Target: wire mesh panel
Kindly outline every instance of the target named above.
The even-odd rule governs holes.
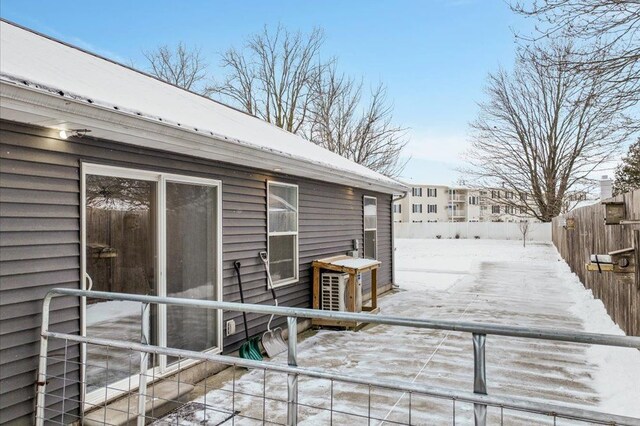
[[[286,425],[288,405],[287,373],[268,367],[247,369],[235,364],[215,376],[193,384],[179,365],[191,362],[187,357],[177,357],[175,374],[159,377],[152,367],[143,374],[148,384],[142,395],[145,400],[144,423],[154,425]],[[473,403],[417,392],[407,391],[386,387],[313,377],[300,374],[296,405],[297,419],[300,424],[323,425],[390,425],[473,424]],[[104,384],[102,401],[84,401],[84,410],[80,409],[83,383],[80,379],[81,363],[76,342],[61,340],[47,355],[47,405],[44,419],[46,424],[82,424],[86,422],[109,425],[134,424],[138,418],[140,389],[139,365],[132,362],[123,370],[121,363],[112,362],[113,358],[122,356],[124,350],[107,345],[93,345],[104,354],[100,366]],[[487,424],[512,425],[546,424],[553,425],[579,424],[574,420],[563,419],[544,413],[533,413],[496,406],[488,406]],[[107,378],[114,374],[128,374],[129,380],[114,385]],[[164,348],[152,347],[148,353],[151,365]],[[136,350],[126,350],[131,361],[142,354]],[[117,391],[117,397],[107,397]]]
[[[540,424],[640,424],[638,420],[543,401],[485,394],[486,378],[484,351],[486,332],[523,338],[529,335],[544,336],[544,331],[493,329],[479,325],[465,325],[473,355],[459,367],[468,373],[459,375],[460,387],[474,388],[475,392],[430,386],[435,379],[431,372],[421,369],[420,381],[386,372],[384,367],[360,369],[361,376],[344,375],[335,367],[317,368],[313,360],[304,360],[305,367],[298,366],[296,338],[288,340],[288,353],[269,361],[246,360],[230,356],[157,346],[149,343],[143,332],[141,343],[48,331],[48,305],[45,300],[38,386],[37,424],[95,424],[214,425],[295,424],[360,425],[484,424],[517,425]],[[592,342],[640,348],[636,338],[624,338],[600,335],[559,336],[552,333],[547,338],[576,343]],[[455,338],[465,338],[452,324],[433,322],[421,323],[417,320],[391,318],[383,320],[392,325],[455,330]],[[270,308],[274,313],[291,314],[287,321],[290,336],[296,336],[297,316],[318,314],[304,310],[300,314],[293,308]],[[214,363],[229,366],[223,372],[202,381],[189,368],[199,368],[207,372]],[[232,307],[242,310],[262,312],[266,307],[204,301],[200,307]],[[123,299],[132,298],[147,305],[157,299],[149,296],[115,295]],[[191,304],[187,299],[163,299],[162,303]],[[342,363],[358,364],[359,357],[351,353]],[[100,354],[83,360],[81,351],[84,344],[86,353]],[[115,297],[93,292],[79,292],[106,297]],[[162,365],[161,359],[171,359],[173,363]],[[59,290],[76,294],[77,290]]]

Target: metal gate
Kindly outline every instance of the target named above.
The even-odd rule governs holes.
[[[364,424],[422,424],[430,406],[421,402],[426,398],[446,402],[450,411],[450,423],[454,424],[460,412],[466,412],[476,425],[504,424],[510,415],[513,423],[527,423],[545,418],[554,423],[566,420],[597,424],[640,425],[640,420],[567,405],[528,398],[488,395],[487,388],[485,350],[488,336],[504,336],[640,349],[640,337],[622,336],[452,321],[431,320],[223,302],[65,289],[53,289],[44,298],[37,391],[36,424],[87,422],[91,410],[84,410],[82,396],[64,395],[68,384],[82,385],[80,380],[67,374],[83,362],[70,355],[70,347],[80,344],[100,346],[108,354],[110,350],[126,350],[139,357],[139,371],[134,371],[130,361],[129,374],[138,376],[136,383],[124,390],[121,398],[127,405],[120,415],[139,424],[221,424],[230,425],[242,420],[251,424],[278,424],[295,425],[311,412],[318,416],[314,418],[327,424],[344,424],[345,417]],[[55,297],[87,297],[109,300],[139,302],[142,310],[156,304],[285,316],[289,334],[287,364],[243,359],[231,356],[190,351],[149,345],[142,331],[140,343],[50,331],[49,322],[51,300]],[[474,360],[473,393],[397,380],[340,374],[327,370],[298,366],[297,343],[297,318],[313,318],[364,322],[402,327],[454,331],[472,334]],[[214,406],[205,400],[185,405],[183,400],[167,398],[181,407],[168,416],[154,414],[154,405],[161,396],[156,396],[154,384],[160,381],[153,369],[147,369],[148,359],[161,355],[171,356],[178,360],[178,368],[172,376],[160,378],[177,386],[186,386],[181,366],[192,362],[219,363],[233,367],[228,387],[217,390],[228,395]],[[401,419],[384,416],[371,401],[394,393],[406,400]],[[241,388],[236,376],[238,367],[252,369],[252,374],[263,377],[261,391]],[[321,401],[306,401],[299,393],[300,381],[326,387],[326,398]],[[283,395],[267,393],[267,375],[281,377]],[[348,411],[339,399],[345,386],[359,389]],[[99,423],[110,424],[113,413],[105,400],[103,408],[103,417]],[[62,387],[55,392],[47,390],[51,380],[62,381]],[[206,395],[213,390],[205,380],[201,394]],[[246,411],[238,410],[241,402],[252,409]],[[51,341],[59,342],[55,350],[48,349]],[[51,364],[56,363],[57,371],[48,371]],[[540,416],[532,421],[531,415]]]

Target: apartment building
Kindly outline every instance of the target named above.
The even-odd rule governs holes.
[[[527,194],[518,194],[512,191],[497,188],[492,190],[480,189],[442,185],[414,184],[406,197],[393,203],[394,222],[518,222],[523,220],[537,221],[537,219],[514,206],[508,205],[509,201],[518,197],[527,197]]]

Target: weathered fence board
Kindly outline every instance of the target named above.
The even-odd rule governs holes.
[[[629,335],[640,336],[640,289],[632,282],[624,282],[616,278],[613,272],[588,272],[585,266],[591,254],[605,254],[612,251],[633,246],[633,230],[640,230],[640,224],[604,225],[605,209],[604,205],[598,204],[577,209],[553,220],[552,236],[554,244],[573,272],[577,274],[586,288],[591,289],[595,297],[602,300],[611,318]],[[640,220],[640,189],[632,192],[616,197],[615,201],[625,202],[626,220]],[[568,218],[575,218],[575,228],[572,230],[564,228],[563,221]]]

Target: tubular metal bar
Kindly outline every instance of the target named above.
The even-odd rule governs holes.
[[[213,309],[219,309],[240,312],[245,312],[292,317],[349,321],[376,324],[382,324],[417,328],[454,331],[491,335],[496,335],[578,343],[609,346],[626,347],[640,349],[640,337],[568,331],[559,331],[551,329],[509,326],[494,324],[438,320],[416,319],[401,317],[341,312],[325,311],[303,308],[279,307],[268,305],[244,304],[240,303],[152,296],[56,288],[49,291],[45,298],[45,303],[56,295],[67,296],[88,297],[113,300],[134,301],[144,303],[168,304],[175,306],[184,306]]]
[[[486,378],[485,347],[486,335],[473,333],[474,362],[474,393],[487,395]],[[476,403],[474,406],[474,420],[476,426],[486,426],[487,406],[485,405]]]
[[[287,379],[288,400],[287,411],[287,426],[293,426],[297,425],[298,390],[298,373],[289,373]],[[293,317],[287,317],[288,337],[288,366],[297,367],[297,318]]]
[[[302,375],[320,379],[340,381],[347,383],[366,385],[400,391],[417,393],[438,398],[447,399],[469,403],[477,403],[489,406],[502,407],[513,410],[559,417],[604,425],[639,425],[639,420],[635,418],[599,412],[566,405],[552,404],[529,398],[515,398],[485,395],[468,392],[459,392],[444,388],[366,377],[351,376],[302,367],[296,367],[268,362],[245,359],[224,355],[218,355],[201,352],[155,346],[117,340],[97,338],[91,338],[64,333],[45,331],[44,335],[48,338],[65,339],[76,342],[146,352],[150,354],[161,354],[198,360],[216,362],[232,366],[240,366],[251,369],[265,369],[288,374]]]
[[[139,384],[138,395],[138,409],[137,426],[144,426],[146,421],[145,419],[146,415],[146,402],[147,380],[148,359],[149,353],[140,351],[140,358]],[[148,313],[149,304],[144,302],[141,306],[141,313],[142,317],[141,326],[141,343],[144,345],[148,345],[149,341],[149,318]]]
[[[35,420],[36,426],[40,426],[44,425],[45,396],[46,394],[47,367],[48,342],[48,338],[47,334],[49,325],[50,306],[54,293],[48,292],[43,302],[41,331],[40,342],[40,348],[38,374],[38,378],[36,384],[37,393],[36,402],[36,416]]]

